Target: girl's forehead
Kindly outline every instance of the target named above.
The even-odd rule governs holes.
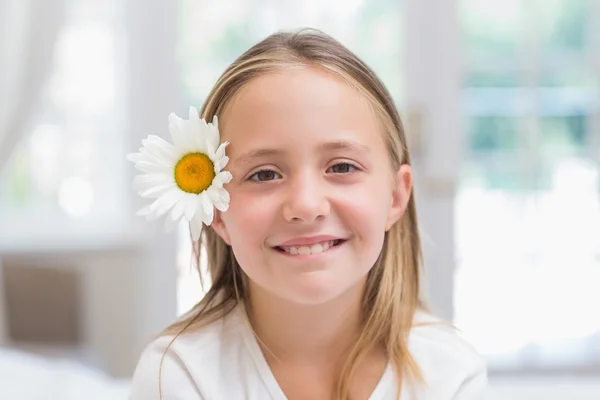
[[[377,117],[365,98],[354,88],[341,78],[323,70],[308,67],[306,68],[277,71],[251,80],[240,91],[236,97],[226,108],[220,119],[223,139],[235,144],[235,142],[253,141],[301,138],[306,140],[317,139],[326,139],[330,141],[352,141],[373,140],[372,134],[380,131]]]

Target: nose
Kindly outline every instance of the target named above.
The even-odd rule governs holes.
[[[283,207],[283,216],[286,221],[292,223],[310,223],[322,219],[330,213],[330,205],[326,193],[325,182],[314,174],[306,172],[298,176],[290,181]]]

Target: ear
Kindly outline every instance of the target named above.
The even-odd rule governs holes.
[[[410,198],[412,190],[412,168],[406,164],[401,165],[396,174],[396,179],[392,194],[391,205],[386,222],[385,231],[389,231],[394,224],[403,216]]]
[[[226,227],[222,217],[222,212],[216,209],[215,208],[215,212],[214,216],[213,221],[210,226],[228,245],[231,245],[230,238]]]

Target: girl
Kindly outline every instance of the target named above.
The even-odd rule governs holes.
[[[449,327],[429,314],[420,300],[419,281],[421,250],[412,185],[410,159],[400,118],[384,85],[364,63],[335,40],[317,31],[274,34],[248,50],[222,74],[200,112],[205,121],[218,116],[221,139],[230,143],[228,168],[233,178],[227,185],[229,208],[222,204],[203,221],[212,225],[207,228],[192,221],[192,231],[197,231],[196,253],[199,265],[200,251],[206,251],[212,285],[204,299],[145,349],[133,377],[132,400],[173,399],[287,399],[456,400],[479,399],[487,380],[484,360]]]

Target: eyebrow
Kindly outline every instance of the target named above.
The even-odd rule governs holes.
[[[353,141],[345,140],[335,141],[330,142],[322,143],[319,147],[324,150],[344,150],[356,153],[370,153],[370,148],[364,144]]]
[[[358,154],[370,153],[370,148],[363,144],[354,141],[343,140],[339,141],[334,141],[322,143],[318,146],[320,151],[326,151],[343,150]],[[251,162],[256,159],[269,157],[284,156],[287,152],[281,149],[269,148],[263,148],[261,149],[253,150],[237,157],[232,164],[235,166],[242,166]]]
[[[267,157],[271,157],[280,156],[284,154],[283,150],[268,148],[259,149],[248,152],[236,158],[233,163],[232,167],[243,166],[253,161],[253,160]]]

